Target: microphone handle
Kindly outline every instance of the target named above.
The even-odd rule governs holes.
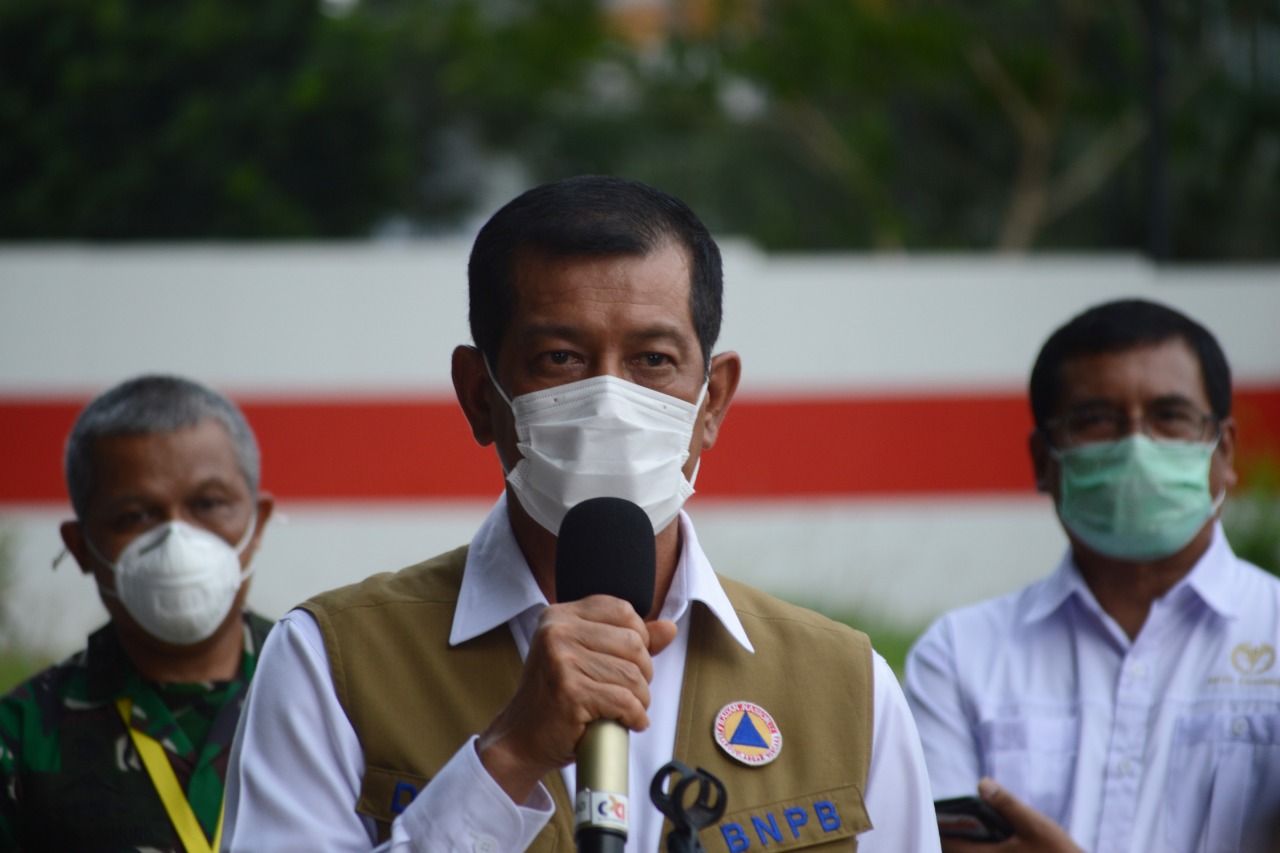
[[[629,825],[628,779],[629,749],[629,731],[614,720],[597,720],[589,724],[578,746],[576,775],[577,779],[575,809],[577,853],[623,853]]]
[[[624,853],[626,838],[612,831],[601,829],[584,829],[577,834],[577,853]]]

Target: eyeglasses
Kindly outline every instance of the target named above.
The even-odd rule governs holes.
[[[1216,416],[1201,411],[1191,403],[1175,402],[1156,403],[1145,412],[1140,422],[1142,432],[1155,441],[1207,442],[1216,437],[1219,421]],[[1131,420],[1127,414],[1116,409],[1099,406],[1092,406],[1069,412],[1064,416],[1047,420],[1044,424],[1048,430],[1056,431],[1063,441],[1054,443],[1061,447],[1067,447],[1120,440],[1130,434],[1132,427]]]

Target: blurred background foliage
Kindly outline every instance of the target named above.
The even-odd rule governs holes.
[[[1236,554],[1276,575],[1280,577],[1280,460],[1273,457],[1263,457],[1243,472],[1242,486],[1233,491],[1223,508],[1223,527]]]
[[[7,593],[13,583],[15,569],[14,562],[17,535],[11,525],[0,519],[0,696],[48,663],[15,642],[10,627],[11,613],[7,605]]]
[[[1137,250],[1181,260],[1245,260],[1280,257],[1280,0],[1145,0],[1140,4],[999,0],[983,3],[865,0],[352,0],[171,0],[163,5],[136,0],[0,0],[0,239],[132,239],[361,237],[459,232],[523,187],[577,172],[611,172],[650,181],[683,196],[720,233],[747,236],[767,249],[1044,250]]]

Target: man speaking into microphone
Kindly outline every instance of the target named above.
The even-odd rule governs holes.
[[[472,345],[455,349],[451,369],[460,406],[478,443],[495,447],[506,489],[469,545],[417,565],[314,597],[282,620],[265,647],[228,772],[226,847],[231,850],[573,851],[585,836],[575,827],[596,812],[613,813],[627,853],[658,853],[669,828],[647,797],[650,779],[671,759],[712,772],[726,784],[728,810],[700,835],[706,850],[921,851],[939,849],[931,795],[916,731],[893,673],[858,632],[716,575],[681,507],[693,489],[701,453],[715,444],[740,377],[737,353],[711,354],[721,325],[722,274],[719,250],[705,227],[684,203],[653,187],[613,177],[579,177],[531,189],[499,210],[477,235],[468,268]],[[570,548],[573,508],[596,498],[618,498],[640,511],[653,556],[634,562],[635,528],[610,518],[580,526],[598,556],[572,560],[573,595],[556,589],[561,527]],[[583,806],[576,775],[602,772],[579,753],[600,720],[625,728],[628,791]],[[613,574],[651,571],[652,599],[620,596]]]

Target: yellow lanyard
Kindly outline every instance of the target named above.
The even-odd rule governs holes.
[[[127,697],[121,697],[116,704],[139,755],[164,805],[170,819],[188,853],[215,853],[219,849],[222,831],[225,802],[220,808],[213,843],[211,847],[181,787],[162,746],[151,736],[134,728],[131,724],[132,701]]]

